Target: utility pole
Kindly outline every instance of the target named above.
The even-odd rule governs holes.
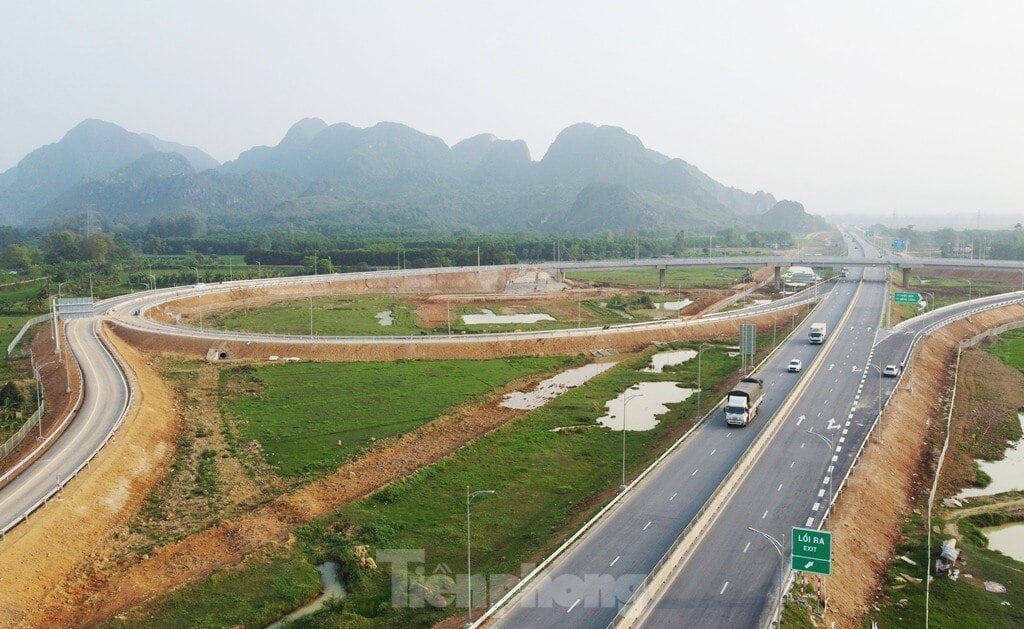
[[[309,309],[310,330],[310,335],[311,339],[314,335],[313,318],[313,299],[311,295],[309,298],[310,310]]]
[[[56,301],[51,299],[52,311],[53,334],[55,342],[55,349],[54,353],[60,355],[60,338],[58,324],[58,318]]]

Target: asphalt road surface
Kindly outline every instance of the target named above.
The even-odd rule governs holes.
[[[81,368],[85,385],[85,392],[78,415],[65,431],[42,456],[0,491],[0,530],[6,530],[21,519],[61,483],[65,483],[92,455],[104,442],[120,420],[128,401],[128,386],[119,367],[97,337],[94,328],[95,318],[71,320],[66,327],[69,344]],[[48,357],[39,357],[40,362],[45,362]]]
[[[808,365],[821,348],[806,341],[811,322],[824,322],[833,330],[852,300],[858,281],[851,279],[840,282],[822,301],[821,305],[755,375],[765,381],[765,398],[758,416],[746,427],[726,426],[722,410],[717,408],[709,420],[657,467],[642,483],[631,489],[623,501],[559,559],[512,604],[502,613],[496,624],[503,627],[605,627],[615,617],[618,607],[628,598],[630,589],[646,576],[714,492],[755,438],[805,374],[785,371],[789,360],[798,358]]]
[[[1008,301],[1007,295],[949,307],[908,320],[892,330],[878,329],[886,299],[882,269],[866,269],[864,287],[840,335],[808,388],[787,416],[770,446],[717,517],[711,529],[695,547],[645,617],[643,626],[747,627],[766,625],[779,595],[779,585],[788,579],[792,527],[822,527],[833,489],[847,475],[884,401],[891,395],[898,380],[881,376],[879,371],[887,365],[902,365],[917,333],[944,319],[958,317],[982,304]],[[748,527],[769,534],[783,546],[781,558],[768,540]]]

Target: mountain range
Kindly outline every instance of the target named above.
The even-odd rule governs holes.
[[[276,147],[258,146],[241,153],[236,160],[221,164],[199,149],[132,132],[102,120],[84,120],[57,142],[37,149],[0,176],[0,223],[41,226],[94,211],[109,223],[140,224],[155,218],[189,213],[197,215],[213,228],[301,227],[375,231],[399,229],[426,230],[534,231],[545,233],[588,235],[604,231],[668,232],[678,230],[709,231],[731,226],[802,231],[820,228],[821,220],[806,214],[798,202],[779,202],[767,192],[749,193],[720,184],[694,166],[646,148],[640,139],[617,127],[579,123],[562,130],[541,160],[533,162],[525,142],[481,134],[449,146],[442,140],[398,123],[383,122],[368,128],[310,118],[295,123]]]

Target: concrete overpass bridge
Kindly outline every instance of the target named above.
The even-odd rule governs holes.
[[[825,267],[864,267],[884,265],[894,267],[902,271],[902,285],[908,289],[912,272],[931,268],[1017,271],[1021,273],[1022,283],[1024,287],[1024,261],[948,258],[937,258],[884,255],[876,257],[850,257],[845,255],[831,256],[803,254],[789,255],[778,255],[727,257],[657,258],[627,260],[603,260],[548,263],[541,266],[552,271],[561,281],[566,271],[585,270],[601,270],[656,269],[659,274],[659,288],[664,288],[666,269],[680,267],[747,268],[769,266],[774,268],[776,289],[780,288],[782,268],[790,266]]]

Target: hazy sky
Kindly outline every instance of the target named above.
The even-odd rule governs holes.
[[[96,117],[169,140],[196,145],[223,161],[256,144],[276,144],[294,121],[309,116],[366,127],[382,120],[401,122],[451,143],[481,132],[525,140],[538,160],[561,128],[578,121],[622,126],[658,151],[687,160],[725,184],[802,201],[812,212],[897,210],[902,213],[1020,212],[1024,207],[1024,2],[729,2],[551,2],[213,2],[59,2],[0,0],[0,171],[14,165],[31,149],[57,140],[83,118]]]

